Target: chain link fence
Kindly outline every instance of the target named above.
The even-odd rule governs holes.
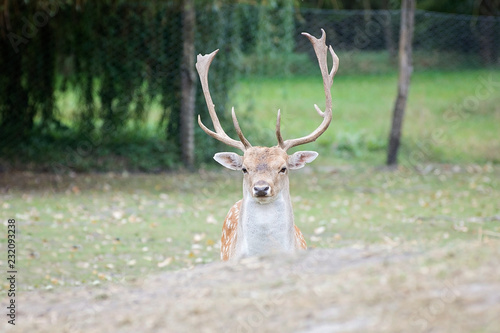
[[[356,74],[383,73],[397,71],[397,64],[400,18],[400,12],[395,10],[387,11],[383,10],[373,11],[343,10],[344,11],[304,9],[296,13],[294,41],[294,54],[309,54],[309,60],[314,58],[307,40],[300,36],[301,31],[305,31],[318,35],[321,28],[325,30],[331,44],[342,59],[343,64],[339,70],[341,74],[351,73]],[[482,68],[500,65],[500,17],[447,14],[417,10],[415,16],[415,29],[413,45],[414,70],[457,70],[467,68]],[[292,73],[314,75],[316,68],[314,61],[309,62],[300,57],[296,63],[289,64]]]
[[[118,8],[101,8],[92,15],[82,16],[76,8],[57,7],[36,7],[29,14],[19,16],[17,20],[3,16],[0,83],[3,92],[0,96],[0,122],[1,126],[0,171],[15,168],[41,169],[54,172],[54,164],[78,170],[102,170],[120,168],[148,171],[166,170],[179,163],[177,138],[180,98],[181,53],[183,40],[182,9],[170,4],[120,4]],[[197,8],[196,18],[197,24],[195,47],[198,53],[207,53],[217,48],[222,48],[211,72],[215,105],[223,107],[235,81],[242,76],[260,76],[317,75],[317,65],[309,43],[300,33],[306,31],[318,37],[322,28],[342,61],[339,74],[368,74],[396,72],[400,14],[398,10],[380,11],[296,9],[290,6],[275,8],[246,5]],[[500,66],[500,17],[485,17],[416,11],[414,44],[414,70],[458,70],[468,68],[491,68]],[[218,146],[197,129],[197,142],[201,142],[198,159],[202,160],[212,155]],[[73,24],[77,25],[86,19],[93,35],[85,30],[67,33]],[[199,86],[196,111],[206,112]],[[26,56],[30,54],[34,62],[27,65]],[[230,121],[225,114],[223,121]]]

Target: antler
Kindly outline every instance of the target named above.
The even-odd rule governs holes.
[[[339,59],[331,46],[327,47],[325,43],[326,37],[325,31],[321,28],[322,34],[320,40],[307,33],[301,33],[311,41],[319,63],[320,70],[322,75],[324,88],[326,99],[326,105],[325,112],[322,112],[316,104],[314,106],[319,115],[323,117],[323,121],[315,131],[308,135],[300,138],[283,141],[280,131],[280,111],[278,111],[276,130],[276,134],[279,146],[285,151],[293,147],[315,141],[318,137],[326,131],[332,119],[332,99],[330,90],[333,83],[333,79],[338,69],[339,63]],[[333,59],[333,65],[332,70],[328,73],[327,54],[328,49]]]
[[[200,79],[206,103],[214,126],[215,132],[214,132],[209,129],[202,123],[200,115],[198,115],[198,124],[208,135],[232,147],[237,148],[244,151],[252,146],[247,139],[243,135],[235,114],[234,107],[232,109],[232,120],[240,141],[234,140],[227,135],[221,126],[215,110],[215,105],[213,104],[208,85],[208,74],[209,68],[213,59],[219,50],[218,49],[207,55],[198,54],[197,59],[196,68],[198,72]]]

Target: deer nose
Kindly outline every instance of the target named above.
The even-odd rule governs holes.
[[[255,197],[264,197],[269,195],[270,193],[270,187],[266,182],[262,181],[258,181],[254,186],[253,189],[253,193]]]

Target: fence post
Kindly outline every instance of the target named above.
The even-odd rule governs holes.
[[[401,23],[399,45],[399,69],[398,92],[393,111],[392,124],[389,139],[387,162],[388,167],[397,165],[397,155],[400,144],[401,132],[404,115],[410,83],[412,69],[412,41],[414,26],[415,0],[403,0],[401,11]]]
[[[180,137],[182,162],[186,168],[193,169],[194,165],[194,113],[196,92],[195,87],[196,75],[194,70],[195,66],[195,52],[194,48],[195,30],[195,9],[193,0],[184,0],[182,11],[183,19],[182,23],[183,45],[183,49],[181,71],[181,96],[182,96],[180,116]]]

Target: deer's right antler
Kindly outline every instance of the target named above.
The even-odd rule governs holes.
[[[208,73],[211,62],[219,50],[217,50],[207,55],[198,54],[197,59],[196,68],[198,72],[200,79],[206,103],[214,126],[215,132],[210,130],[202,123],[200,115],[198,115],[198,124],[207,134],[220,141],[232,147],[237,148],[244,151],[252,146],[247,139],[243,135],[235,114],[234,107],[232,109],[232,117],[233,123],[240,141],[234,140],[227,135],[221,126],[215,110],[215,105],[213,104],[208,85]]]
[[[276,135],[278,140],[278,144],[282,149],[286,151],[290,148],[300,145],[315,141],[318,137],[326,131],[332,119],[332,104],[331,87],[333,83],[333,79],[338,69],[339,63],[339,59],[331,46],[327,47],[325,42],[326,40],[326,32],[321,28],[322,34],[321,38],[318,39],[307,33],[301,33],[309,39],[312,44],[317,57],[323,81],[326,103],[325,112],[322,112],[316,104],[314,106],[319,115],[324,118],[319,127],[310,134],[304,137],[283,141],[280,131],[280,112],[278,111],[276,130]],[[328,70],[327,58],[328,50],[333,58],[333,66],[330,72]]]

